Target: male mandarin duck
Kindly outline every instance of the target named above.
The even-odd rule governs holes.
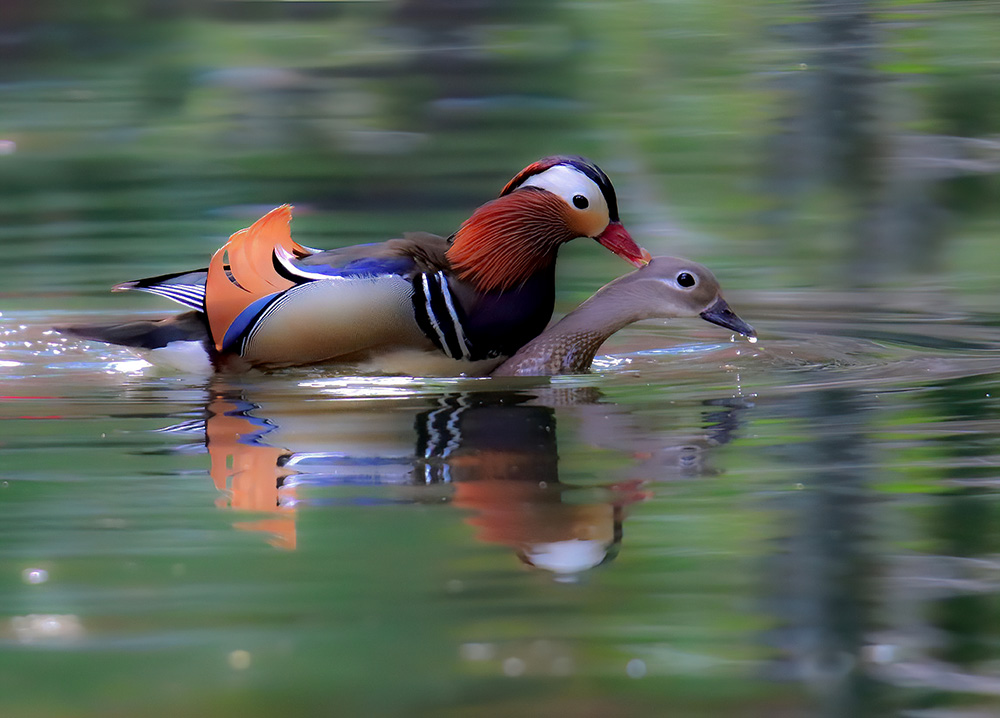
[[[167,297],[195,310],[165,320],[59,328],[82,337],[151,350],[196,349],[198,368],[233,368],[289,366],[335,361],[369,363],[366,368],[424,374],[486,374],[545,328],[554,308],[554,267],[559,246],[577,237],[590,237],[631,263],[641,267],[651,256],[636,244],[620,222],[615,191],[605,172],[588,160],[574,155],[543,158],[520,171],[503,189],[498,198],[479,207],[449,239],[425,233],[406,234],[400,239],[323,251],[303,247],[290,237],[291,206],[277,207],[248,228],[235,233],[212,258],[208,268],[122,283],[115,290],[137,289]]]
[[[630,323],[649,318],[699,317],[756,341],[756,331],[736,315],[722,297],[719,284],[710,271],[702,265],[684,259],[669,257],[655,257],[646,265],[607,284],[577,308],[540,335],[528,342],[492,372],[492,376],[534,376],[587,373],[599,347],[614,333]]]

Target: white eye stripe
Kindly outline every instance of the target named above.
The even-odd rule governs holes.
[[[569,165],[557,165],[526,179],[521,186],[535,186],[549,191],[560,196],[571,206],[575,207],[573,200],[574,195],[582,195],[588,200],[589,208],[583,211],[592,212],[596,211],[608,215],[608,208],[606,200],[599,186],[583,172]]]

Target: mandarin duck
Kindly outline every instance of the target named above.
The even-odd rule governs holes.
[[[506,184],[498,198],[481,205],[449,239],[426,233],[407,234],[400,239],[323,251],[303,247],[290,237],[291,206],[278,207],[244,230],[238,231],[214,254],[207,268],[126,282],[113,289],[151,292],[176,301],[194,310],[165,320],[58,328],[84,338],[152,350],[153,360],[186,368],[209,369],[292,366],[331,362],[357,362],[369,369],[416,374],[486,374],[544,329],[554,309],[554,267],[559,246],[577,237],[590,237],[637,267],[644,265],[651,255],[637,245],[620,222],[615,191],[606,174],[592,162],[577,156],[552,156],[529,165]]]
[[[522,347],[493,371],[491,376],[541,376],[584,373],[588,371],[598,349],[611,335],[628,324],[647,318],[699,317],[756,341],[755,330],[734,313],[722,296],[718,282],[707,268],[691,261],[672,257],[655,257],[646,265],[607,284],[574,310]]]

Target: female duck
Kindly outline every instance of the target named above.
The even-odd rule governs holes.
[[[722,295],[717,280],[704,266],[687,260],[670,257],[655,257],[645,266],[607,284],[572,312],[537,337],[530,341],[492,372],[491,376],[536,376],[587,373],[599,346],[614,333],[628,324],[644,319],[658,317],[670,318],[699,316],[705,320],[736,332],[756,341],[755,330],[732,312]]]

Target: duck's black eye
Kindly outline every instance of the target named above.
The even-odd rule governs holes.
[[[576,208],[583,210],[589,208],[589,202],[587,198],[580,194],[578,194],[573,197],[573,203]]]
[[[693,275],[689,273],[685,272],[680,272],[677,276],[676,280],[678,285],[684,288],[689,288],[695,285],[696,281]]]

